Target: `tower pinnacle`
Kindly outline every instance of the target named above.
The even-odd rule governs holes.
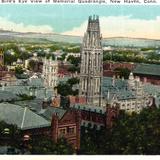
[[[85,97],[86,99],[87,104],[101,106],[101,96],[102,98],[101,91],[101,87],[103,75],[103,53],[101,41],[100,27],[99,24],[99,17],[94,15],[93,17],[89,15],[87,30],[85,34],[84,35],[82,47],[81,52],[81,59],[80,78],[80,90],[79,95]]]

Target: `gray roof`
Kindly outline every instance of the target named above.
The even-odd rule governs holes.
[[[134,70],[133,69],[133,73],[137,74],[141,74],[150,75],[160,76],[160,65],[154,64],[137,64]]]
[[[48,127],[51,125],[51,122],[38,115],[30,110],[29,108],[25,107],[21,107],[21,106],[8,103],[0,103],[0,120],[3,121],[4,121],[9,124],[13,124],[17,125],[17,127],[23,130],[35,128]]]
[[[41,78],[33,78],[29,80],[28,83],[29,86],[38,87],[44,87],[43,79]]]
[[[104,107],[105,108],[95,106],[91,106],[83,104],[76,104],[70,107],[80,110],[89,111],[98,113],[103,114],[106,112],[106,108]]]
[[[16,100],[21,99],[13,93],[12,93],[8,91],[4,91],[0,90],[0,101],[7,101]]]
[[[53,119],[52,118],[52,115],[55,114],[57,115],[60,120],[62,117],[63,117],[67,110],[66,110],[62,108],[49,107],[46,109],[42,111],[44,112],[40,112],[38,113],[49,120]]]
[[[34,99],[32,100],[18,101],[14,103],[23,107],[28,107],[32,110],[38,113],[39,112],[40,112],[42,107],[43,99]]]
[[[17,81],[17,85],[23,85],[35,87],[44,87],[43,79],[41,78],[31,78],[29,79],[18,79]]]
[[[6,86],[4,87],[4,91],[2,92],[7,91],[14,94],[14,95],[25,94],[30,95],[30,89],[33,87],[31,86],[16,85],[14,86]],[[46,90],[45,92],[45,88],[37,88],[36,91],[37,91],[36,96],[38,99],[43,98],[46,96],[48,98],[52,97],[53,95],[53,90],[51,89],[46,89]],[[2,87],[0,87],[0,90],[2,90]]]
[[[104,77],[103,80],[103,85],[102,89],[103,95],[106,99],[108,95],[108,91],[109,93],[109,99],[115,98],[114,97],[115,95],[118,100],[134,99],[135,99],[135,95],[134,92],[129,89],[127,80],[117,79],[113,80],[115,81],[113,86],[112,82],[112,78],[110,77]]]

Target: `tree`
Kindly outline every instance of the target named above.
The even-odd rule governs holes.
[[[155,154],[160,154],[160,144],[158,143],[157,143],[160,137],[160,126],[159,122],[160,114],[160,108],[157,108],[153,109],[149,108],[147,109],[143,109],[140,114],[132,113],[134,114],[129,115],[126,113],[122,111],[120,112],[119,117],[115,122],[113,127],[110,129],[106,129],[101,131],[97,131],[94,129],[87,129],[87,132],[83,131],[84,129],[81,130],[81,154],[106,154],[115,155],[120,154],[124,155],[133,154],[144,154],[148,155]]]
[[[68,56],[67,61],[68,61],[76,67],[78,67],[78,66],[80,63],[80,57],[74,57],[73,55],[69,55],[71,56]]]
[[[115,68],[114,72],[115,70],[117,73],[121,78],[124,77],[124,79],[128,79],[129,75],[131,71],[127,68]]]
[[[72,86],[79,83],[79,79],[75,77],[68,79],[67,83],[68,83]]]
[[[64,154],[68,155],[69,154],[73,154],[73,151],[72,146],[67,143],[66,139],[63,138],[59,139],[58,139],[57,143],[53,142],[54,141],[50,138],[45,136],[35,136],[37,137],[32,137],[30,144],[31,146],[31,153],[34,154],[39,154],[43,155],[48,154],[46,155],[50,154],[54,154],[58,155],[57,154],[61,155]]]
[[[80,67],[78,65],[77,67],[73,65],[72,66],[68,68],[68,71],[73,73],[78,72],[76,73],[80,73]]]
[[[36,61],[32,60],[30,60],[28,66],[28,67],[30,70],[34,70],[34,69],[36,66]]]
[[[15,69],[15,74],[23,74],[24,71],[22,67],[20,66],[16,66]]]
[[[62,96],[66,96],[71,94],[72,93],[72,89],[70,85],[71,84],[65,83],[59,83],[57,87],[56,86],[58,94],[60,94]]]
[[[63,82],[59,83],[57,87],[56,86],[58,94],[62,95],[60,96],[76,95],[78,94],[76,90],[75,92],[72,88],[73,86],[74,85],[79,83],[79,79],[77,78],[71,78],[66,82],[65,83]]]
[[[5,123],[7,122],[1,121],[0,122],[0,136],[1,134],[0,139],[0,145],[4,145],[7,144],[11,146],[17,147],[18,141],[19,143],[19,138],[16,137],[19,137],[20,133],[20,131],[17,127],[16,125],[10,124]]]

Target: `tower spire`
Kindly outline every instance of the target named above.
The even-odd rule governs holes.
[[[81,50],[81,59],[80,78],[80,87],[79,96],[82,96],[86,98],[87,105],[88,104],[101,106],[102,91],[101,88],[102,81],[103,75],[103,52],[101,42],[101,37],[99,23],[99,17],[94,15],[95,16],[89,16],[88,21],[88,25],[86,33],[84,35],[83,42]]]

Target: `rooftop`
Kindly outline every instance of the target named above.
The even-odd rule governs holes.
[[[59,120],[60,119],[63,117],[67,110],[66,110],[62,108],[49,107],[45,109],[38,113],[40,114],[40,115],[49,120],[53,119],[52,118],[53,113],[54,114],[58,116]]]
[[[22,107],[18,105],[7,103],[0,103],[0,120],[3,121],[4,121],[9,124],[13,124],[18,125],[16,126],[22,130],[30,129],[34,128],[49,127],[51,125],[50,121],[48,121],[44,118],[30,110],[28,107]]]
[[[154,64],[137,64],[134,70],[133,69],[133,73],[140,74],[151,75],[160,76],[160,65]]]

